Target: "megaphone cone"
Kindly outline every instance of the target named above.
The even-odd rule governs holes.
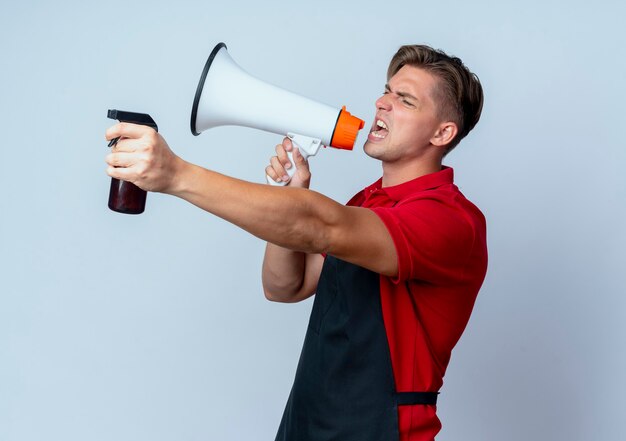
[[[209,128],[227,125],[234,125],[255,128],[283,135],[296,134],[319,140],[324,145],[344,149],[352,149],[358,132],[365,122],[351,115],[345,108],[338,109],[298,95],[262,81],[245,72],[230,56],[224,43],[219,43],[212,51],[205,65],[196,91],[191,114],[191,131],[196,136]]]

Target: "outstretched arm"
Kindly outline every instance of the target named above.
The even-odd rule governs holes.
[[[107,172],[110,176],[132,182],[145,190],[162,192],[178,196],[203,209],[240,227],[263,240],[291,250],[313,254],[326,253],[385,275],[394,276],[398,273],[396,252],[392,239],[380,218],[370,210],[361,208],[344,206],[318,193],[307,189],[290,187],[284,188],[252,183],[229,177],[184,161],[173,153],[161,135],[149,127],[120,123],[107,130],[106,138],[123,137],[107,157],[108,167]]]

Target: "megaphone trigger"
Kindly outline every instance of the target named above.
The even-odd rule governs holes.
[[[292,142],[293,147],[298,149],[305,161],[308,157],[316,155],[322,145],[320,139],[310,137],[291,133],[288,133],[287,136]],[[283,186],[288,184],[296,171],[295,162],[293,156],[293,152],[287,152],[288,158],[293,166],[285,170],[290,180],[277,182],[275,181],[266,174],[266,179],[269,184],[276,186]]]

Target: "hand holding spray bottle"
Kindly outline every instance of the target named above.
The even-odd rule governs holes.
[[[139,214],[144,212],[147,192],[138,187],[133,183],[112,178],[109,195],[108,205],[111,210],[126,214]],[[126,122],[148,126],[158,131],[157,123],[147,114],[123,111],[111,109],[108,112],[107,117],[111,119],[116,119],[121,122]],[[120,138],[113,138],[107,146],[112,147],[117,144]]]

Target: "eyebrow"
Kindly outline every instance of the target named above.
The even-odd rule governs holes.
[[[420,102],[420,100],[416,97],[406,92],[404,92],[398,91],[400,92],[393,92],[395,93],[399,96],[404,98],[404,97],[412,99],[416,101],[416,102]],[[389,84],[385,84],[385,90],[388,92],[392,92],[391,87],[390,89]]]

